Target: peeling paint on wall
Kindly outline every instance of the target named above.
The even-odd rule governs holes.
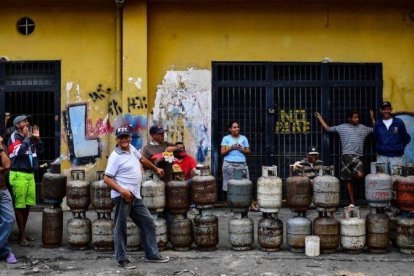
[[[170,142],[182,141],[183,137],[188,153],[197,158],[197,162],[202,162],[206,161],[207,153],[211,146],[211,72],[208,70],[199,70],[190,68],[186,71],[167,71],[162,82],[157,89],[155,102],[153,119],[164,126],[167,131],[167,137]],[[180,129],[180,119],[183,123],[185,129]],[[177,133],[172,136],[171,133]]]
[[[406,112],[401,112],[397,113],[396,117],[400,118],[404,123],[406,127],[408,133],[411,137],[411,139],[410,143],[406,146],[403,158],[405,159],[403,160],[409,164],[414,165],[414,113]]]
[[[141,77],[137,77],[136,79],[132,77],[129,77],[128,79],[128,83],[131,84],[133,83],[135,85],[136,89],[141,90],[142,88],[142,79]]]

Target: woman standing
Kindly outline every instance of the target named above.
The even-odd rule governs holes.
[[[246,177],[249,178],[248,167],[246,161],[246,155],[250,154],[250,151],[248,139],[244,136],[240,134],[240,125],[238,121],[232,121],[229,125],[229,130],[230,134],[223,137],[221,144],[221,153],[224,157],[224,160],[222,168],[223,176],[223,184],[222,188],[227,194],[228,181],[232,178],[234,170],[246,170]]]

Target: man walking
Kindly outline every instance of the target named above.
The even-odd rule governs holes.
[[[110,155],[105,172],[104,181],[111,189],[111,197],[115,205],[115,227],[114,234],[115,256],[119,266],[128,269],[134,269],[136,266],[130,263],[126,252],[127,232],[127,216],[129,215],[134,223],[141,229],[141,239],[145,254],[145,260],[148,262],[156,262],[161,263],[168,262],[169,258],[159,254],[156,240],[155,225],[151,215],[149,211],[142,201],[140,193],[142,178],[142,171],[141,164],[145,165],[159,175],[163,176],[163,170],[158,168],[142,155],[131,143],[132,136],[130,131],[125,127],[116,128],[116,140],[117,144],[115,149]]]
[[[374,126],[374,136],[376,141],[377,157],[377,162],[386,163],[386,173],[390,173],[394,165],[403,165],[403,156],[406,145],[410,142],[411,138],[406,129],[404,122],[400,119],[392,116],[392,106],[390,102],[384,101],[379,109],[383,119],[377,121]]]
[[[29,124],[28,119],[31,115],[18,115],[13,121],[13,125],[15,126],[15,130],[11,135],[8,142],[8,153],[12,163],[9,178],[10,185],[12,189],[14,201],[14,205],[17,225],[19,230],[19,245],[24,247],[31,246],[28,241],[33,241],[36,239],[30,237],[24,233],[30,210],[30,206],[36,205],[36,197],[34,172],[38,167],[38,161],[37,154],[44,152],[44,147],[43,143],[40,139],[40,133],[39,128],[35,125],[29,129]]]
[[[360,116],[358,110],[349,110],[347,117],[348,123],[341,124],[337,126],[329,127],[319,112],[316,112],[315,115],[325,130],[329,132],[337,132],[340,136],[342,152],[341,155],[341,168],[340,177],[346,184],[349,199],[351,205],[355,205],[354,191],[352,179],[364,179],[363,163],[360,158],[363,156],[363,148],[365,139],[369,134],[373,132],[373,128],[360,124],[359,123]],[[373,114],[371,111],[370,113],[373,124],[374,122]]]
[[[13,210],[12,198],[6,186],[6,172],[10,169],[11,163],[3,144],[3,139],[0,135],[0,258],[5,258],[8,264],[13,264],[17,262],[16,258],[13,253],[8,243],[8,238],[13,228],[15,221],[15,216]]]

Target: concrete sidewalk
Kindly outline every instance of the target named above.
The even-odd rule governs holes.
[[[167,250],[161,253],[170,256],[170,262],[165,264],[155,264],[145,263],[142,250],[130,253],[130,260],[138,266],[133,270],[125,270],[117,267],[112,253],[101,253],[93,250],[79,251],[74,251],[69,248],[66,239],[66,222],[72,215],[67,210],[64,214],[64,224],[63,243],[62,247],[54,249],[46,249],[42,247],[42,214],[39,210],[30,213],[27,229],[29,234],[37,239],[32,248],[20,247],[17,243],[17,227],[10,238],[10,243],[19,261],[16,265],[7,265],[4,261],[0,261],[0,275],[57,275],[198,275],[414,275],[414,255],[400,254],[396,248],[390,246],[390,252],[386,254],[375,255],[367,252],[357,255],[341,253],[322,255],[315,258],[306,257],[303,253],[293,253],[288,251],[285,240],[282,251],[270,253],[261,251],[257,241],[257,222],[261,217],[261,213],[248,213],[255,223],[255,240],[254,249],[249,251],[233,251],[228,240],[228,220],[234,216],[228,209],[214,209],[213,213],[219,218],[220,241],[216,251],[202,252],[195,249],[187,252],[179,252],[171,250]],[[291,216],[290,210],[283,208],[278,217],[285,223]],[[96,213],[91,211],[87,213],[87,217],[93,221],[97,218]],[[314,209],[308,212],[309,219],[315,218],[318,214]],[[362,210],[362,216],[365,217],[367,210]],[[337,218],[341,218],[341,214],[336,214]]]

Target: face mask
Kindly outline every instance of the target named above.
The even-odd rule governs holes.
[[[178,149],[176,150],[174,150],[173,153],[174,157],[178,159],[180,159],[184,158],[187,154],[185,151]]]

